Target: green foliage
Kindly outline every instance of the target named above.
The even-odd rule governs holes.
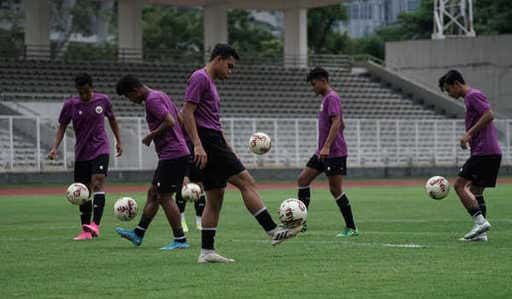
[[[512,1],[508,0],[479,0],[475,2],[475,30],[478,35],[497,34],[503,34],[512,33]]]
[[[340,33],[336,29],[339,23],[348,19],[346,8],[346,6],[340,4],[330,6],[315,8],[308,10],[308,46],[311,52],[318,53],[338,54],[343,52],[347,48],[348,42],[348,36]]]
[[[11,8],[15,1],[11,0],[0,0],[0,19],[5,26],[6,24],[6,28],[0,28],[0,56],[7,57],[14,57],[22,52],[23,47],[24,35],[23,28],[22,26],[24,17],[23,13],[12,9]]]
[[[62,58],[66,61],[109,61],[116,60],[117,46],[109,43],[99,44],[69,43],[67,48]]]

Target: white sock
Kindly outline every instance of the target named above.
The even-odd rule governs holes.
[[[204,255],[211,253],[214,253],[215,251],[216,250],[205,249],[201,249],[201,253],[199,254]]]
[[[480,224],[484,223],[486,219],[484,218],[482,214],[479,214],[473,217],[474,221],[476,224]]]
[[[183,213],[181,213],[181,220],[184,221],[185,221],[185,214]]]
[[[202,218],[200,216],[196,216],[196,224],[197,224],[201,225],[202,221]]]

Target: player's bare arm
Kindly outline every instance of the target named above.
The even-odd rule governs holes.
[[[121,140],[119,127],[117,121],[115,117],[114,116],[110,118],[109,119],[109,124],[114,135],[116,142],[115,147],[116,145],[116,157],[117,157],[121,156],[123,152],[123,148]]]
[[[331,124],[328,136],[320,152],[320,158],[323,159],[327,158],[329,155],[331,146],[335,139],[337,134],[341,128],[342,124],[341,116],[337,115],[339,116],[335,116],[331,117]]]
[[[169,129],[175,126],[176,122],[174,118],[168,113],[157,129],[154,130],[149,133],[143,138],[142,142],[147,146],[149,146],[154,138]]]
[[[476,134],[483,128],[487,126],[494,118],[494,113],[490,110],[482,114],[482,115],[473,127],[472,127],[464,134],[460,140],[460,145],[462,149],[466,149],[468,148],[468,144],[472,137]]]
[[[194,116],[194,112],[198,105],[189,101],[185,101],[182,111],[183,119],[183,124],[187,133],[191,140],[194,146],[194,161],[201,169],[205,167],[207,163],[207,155],[203,147],[198,135],[195,117]]]
[[[65,131],[67,127],[67,125],[63,124],[59,124],[59,126],[57,130],[54,143],[47,157],[51,160],[55,159],[57,155],[57,150],[60,145],[61,142],[64,137]]]

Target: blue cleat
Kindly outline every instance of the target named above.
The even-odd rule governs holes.
[[[134,246],[139,246],[142,244],[143,238],[137,235],[134,231],[135,230],[129,230],[118,227],[115,228],[116,231],[121,237],[131,241]]]
[[[187,243],[189,242],[178,242],[174,241],[159,249],[167,251],[178,249],[185,249],[190,247],[191,246]]]

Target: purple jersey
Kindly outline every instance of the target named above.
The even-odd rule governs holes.
[[[155,149],[160,160],[167,160],[174,159],[186,156],[190,154],[184,138],[184,135],[181,127],[178,121],[178,111],[175,105],[172,101],[170,97],[163,92],[155,90],[151,90],[145,102],[146,112],[146,119],[150,130],[152,131],[157,129],[169,113],[176,123],[173,127],[154,138]]]
[[[498,143],[496,128],[492,121],[483,128],[471,138],[470,142],[471,156],[496,155],[501,155],[501,150]],[[471,88],[464,97],[464,103],[466,108],[465,117],[465,127],[467,131],[474,126],[485,112],[491,110],[491,107],[486,96],[479,90]]]
[[[315,154],[319,156],[322,148],[328,137],[331,126],[331,117],[340,116],[342,119],[342,112],[341,99],[337,93],[333,90],[331,90],[323,97],[320,110],[318,124],[318,147]],[[331,146],[330,151],[329,158],[347,156],[347,148],[343,134],[343,128],[340,128]]]
[[[65,101],[59,116],[59,123],[63,125],[67,125],[72,121],[76,139],[75,148],[75,161],[85,161],[92,160],[100,155],[110,153],[110,147],[109,140],[106,133],[104,123],[104,116],[110,119],[114,118],[111,102],[107,96],[103,94],[94,92],[90,101],[86,102],[80,100],[79,96],[75,96]]]
[[[197,127],[207,128],[222,132],[222,127],[220,121],[220,98],[215,83],[209,76],[205,68],[194,71],[188,81],[185,96],[185,101],[191,102],[197,104],[197,107],[194,113]]]

